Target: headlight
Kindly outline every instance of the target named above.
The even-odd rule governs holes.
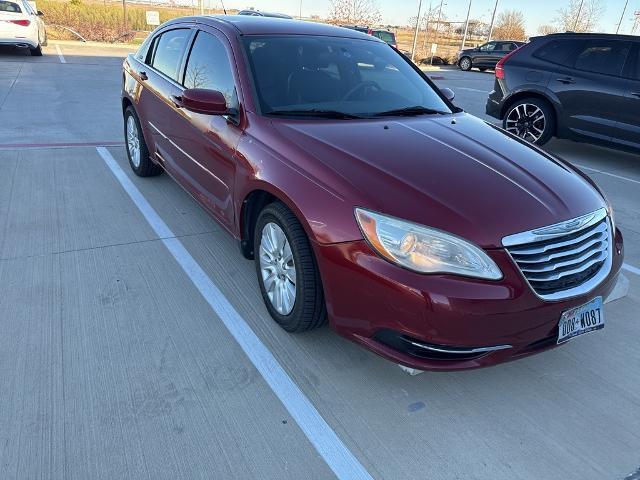
[[[356,207],[355,216],[363,234],[378,254],[395,264],[420,273],[446,273],[493,280],[502,279],[502,273],[498,267],[486,254],[482,249],[456,236],[434,229],[362,209]]]

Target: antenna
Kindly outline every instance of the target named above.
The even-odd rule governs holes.
[[[223,0],[220,0],[221,2],[224,14],[227,15],[227,12],[225,7],[224,4]]]

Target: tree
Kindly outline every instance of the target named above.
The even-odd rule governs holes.
[[[556,33],[559,31],[557,27],[553,25],[545,24],[539,26],[537,31],[539,35],[547,35],[551,34]]]
[[[594,31],[598,27],[598,22],[604,11],[602,0],[569,0],[569,5],[565,8],[558,9],[558,15],[556,19],[556,24],[559,31],[588,32]]]
[[[335,24],[368,25],[376,25],[381,19],[381,14],[375,0],[332,0],[329,16],[329,23]]]
[[[521,12],[514,10],[507,10],[499,14],[493,33],[493,38],[498,39],[519,40],[523,41],[527,39],[525,28],[524,16]]]

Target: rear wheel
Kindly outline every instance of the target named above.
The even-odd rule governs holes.
[[[36,46],[38,47],[33,48],[29,48],[31,56],[41,56],[43,55],[41,45]]]
[[[326,322],[326,309],[321,281],[314,254],[304,229],[293,213],[282,203],[276,202],[266,206],[259,215],[254,233],[255,265],[261,292],[266,306],[273,319],[285,330],[291,332],[301,332],[317,328]]]
[[[467,57],[464,57],[460,59],[459,64],[460,69],[464,71],[469,71],[472,67],[472,62],[471,58]]]
[[[130,165],[135,174],[141,177],[157,176],[162,172],[162,168],[151,160],[148,149],[142,131],[138,117],[133,107],[129,105],[124,112],[124,130],[126,142],[126,149]]]
[[[525,140],[538,145],[542,145],[549,141],[555,132],[555,114],[552,107],[544,100],[536,98],[525,98],[514,103],[508,108],[503,120],[503,128],[509,132]]]

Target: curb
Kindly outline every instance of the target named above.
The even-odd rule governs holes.
[[[51,40],[50,43],[54,45],[69,46],[85,46],[106,48],[127,49],[133,50],[137,50],[140,46],[139,44],[117,43],[111,43],[90,41],[84,42],[79,41],[75,40]]]

